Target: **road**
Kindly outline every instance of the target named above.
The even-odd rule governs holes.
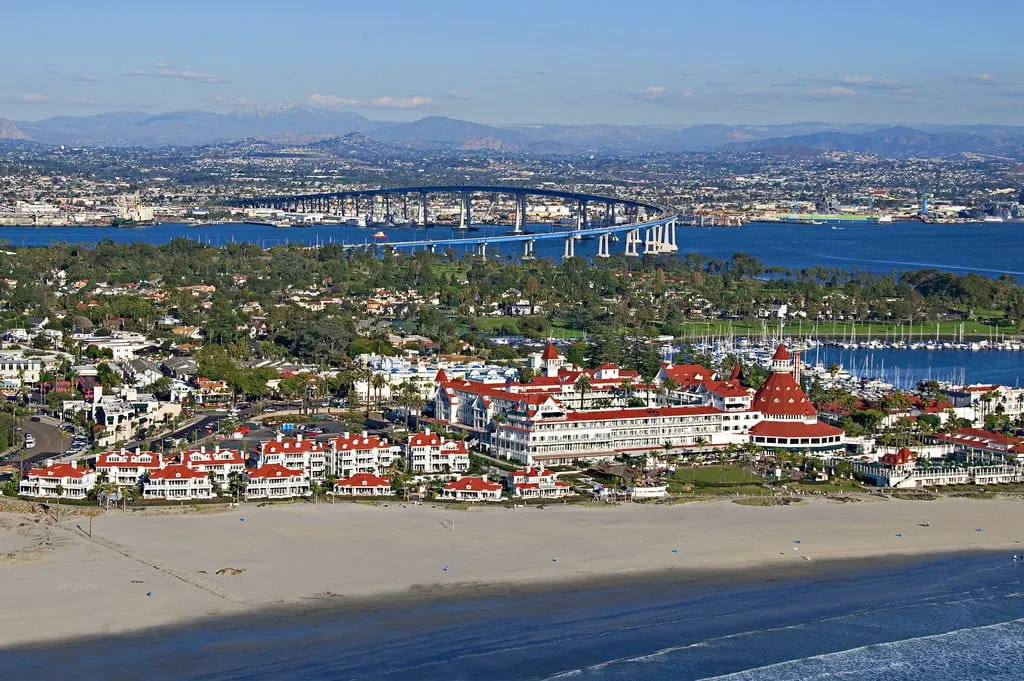
[[[22,429],[18,434],[19,438],[23,438],[25,433],[30,433],[34,436],[36,444],[33,449],[23,449],[9,460],[10,463],[26,467],[49,458],[56,458],[62,454],[66,445],[70,444],[70,436],[65,433],[62,441],[62,434],[58,427],[49,423],[38,421],[32,421],[27,418],[19,421]]]

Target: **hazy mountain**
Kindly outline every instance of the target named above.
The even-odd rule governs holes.
[[[986,155],[1024,158],[1024,130],[1019,128],[991,126],[971,126],[976,132],[968,132],[962,129],[950,129],[926,131],[906,126],[896,126],[860,133],[848,133],[832,131],[767,139],[739,144],[730,145],[730,149],[777,152],[781,149],[791,153],[795,148],[822,151],[848,151],[868,153],[886,157],[942,157],[968,153]]]
[[[31,138],[27,135],[21,130],[10,120],[0,118],[0,140],[27,140]]]
[[[55,117],[32,123],[17,123],[18,127],[34,140],[54,144],[119,146],[123,145],[142,146],[191,145],[250,138],[287,138],[293,141],[310,141],[326,136],[366,131],[379,125],[355,113],[291,106],[274,109],[245,109],[225,114],[201,111],[180,111],[153,115],[135,112],[106,113],[83,117]]]
[[[720,150],[788,155],[813,155],[833,150],[862,152],[894,157],[938,157],[967,153],[1024,158],[1024,127],[982,125],[962,126],[923,125],[884,127],[876,125],[803,122],[780,125],[531,125],[495,126],[438,116],[402,123],[374,121],[352,112],[296,106],[251,107],[224,114],[201,111],[180,111],[153,115],[139,112],[114,112],[81,117],[61,116],[34,122],[0,121],[0,139],[28,139],[51,144],[119,146],[195,145],[249,139],[258,139],[290,143],[309,143],[359,133],[363,142],[344,141],[333,153],[370,152],[385,153],[371,143],[410,150],[519,151],[544,154],[630,154],[700,152]]]

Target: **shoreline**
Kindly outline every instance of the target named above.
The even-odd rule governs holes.
[[[881,572],[914,563],[978,555],[1024,552],[1024,505],[1016,500],[943,499],[932,501],[875,500],[843,504],[822,500],[780,507],[747,507],[726,501],[668,506],[629,506],[622,508],[475,509],[457,515],[455,534],[443,527],[444,508],[352,505],[245,508],[193,514],[100,515],[94,518],[94,539],[76,530],[80,517],[54,524],[24,513],[0,513],[0,575],[12,593],[0,618],[3,648],[28,647],[62,641],[105,638],[212,624],[235,626],[344,614],[516,598],[555,602],[567,593],[613,596],[621,588],[716,590]]]

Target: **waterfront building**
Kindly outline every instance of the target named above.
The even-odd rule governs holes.
[[[448,482],[441,491],[440,498],[450,500],[475,502],[476,501],[500,501],[502,497],[502,484],[488,481],[484,478],[467,476]]]
[[[771,361],[771,374],[754,396],[752,408],[759,415],[759,421],[749,429],[750,441],[768,451],[833,451],[844,448],[842,429],[821,422],[818,418],[817,411],[799,384],[799,376],[795,374],[794,361],[785,345],[779,345]]]
[[[313,481],[322,481],[325,477],[328,453],[322,445],[314,440],[306,439],[300,434],[293,438],[285,438],[279,433],[275,440],[261,441],[258,459],[260,467],[275,464],[288,469],[301,471]]]
[[[972,428],[962,428],[950,433],[936,433],[927,438],[931,441],[951,445],[955,451],[963,453],[970,457],[976,457],[1006,459],[1016,459],[1024,454],[1024,438],[1001,433]]]
[[[152,451],[144,451],[138,448],[133,451],[123,449],[103,452],[97,456],[96,472],[108,482],[118,486],[136,486],[144,476],[150,475],[164,467],[164,462],[161,455]]]
[[[903,448],[897,452],[886,454],[876,461],[852,461],[854,473],[876,486],[903,489],[969,484],[982,485],[1011,483],[1024,481],[1024,468],[1018,464],[950,465],[930,465],[923,467],[918,465],[917,455],[908,448]]]
[[[392,466],[396,460],[401,460],[404,455],[402,449],[399,445],[391,443],[385,438],[370,436],[365,431],[360,434],[345,433],[328,441],[329,470],[336,476],[346,477],[361,473],[376,475],[384,475]]]
[[[469,470],[469,454],[465,443],[457,440],[449,440],[428,429],[424,432],[411,434],[405,444],[405,450],[408,461],[408,470],[414,473],[427,474],[442,474],[463,473]]]
[[[143,486],[143,496],[148,499],[185,500],[196,499],[208,499],[213,497],[213,485],[208,474],[202,471],[195,470],[184,464],[172,464],[151,473]]]
[[[75,461],[68,463],[55,463],[51,460],[47,460],[44,468],[32,468],[25,477],[19,483],[18,491],[19,495],[38,497],[80,499],[84,499],[97,482],[97,472],[85,468],[79,467]]]
[[[182,452],[181,457],[181,463],[195,470],[207,473],[213,473],[214,483],[223,489],[228,483],[232,474],[243,475],[246,469],[246,457],[242,451],[229,449],[221,449],[219,445],[209,449],[204,446],[199,448]]]
[[[514,471],[507,474],[507,484],[512,496],[526,498],[559,498],[575,494],[568,482],[557,480],[556,472],[546,469],[534,467],[527,470]]]
[[[367,473],[357,473],[349,477],[337,480],[333,490],[329,494],[340,496],[361,496],[384,497],[393,495],[391,483],[388,479]]]
[[[308,496],[311,491],[310,482],[302,470],[291,469],[276,463],[269,463],[248,471],[248,482],[246,486],[245,495],[247,500],[266,499],[281,499]]]

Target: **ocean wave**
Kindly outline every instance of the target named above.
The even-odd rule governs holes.
[[[959,629],[943,633],[857,647],[700,679],[699,681],[821,681],[841,679],[845,681],[869,681],[883,678],[887,681],[915,681],[924,677],[944,681],[1000,681],[1020,678],[1024,657],[1024,647],[1020,643],[1024,628],[1024,618],[989,625]]]

